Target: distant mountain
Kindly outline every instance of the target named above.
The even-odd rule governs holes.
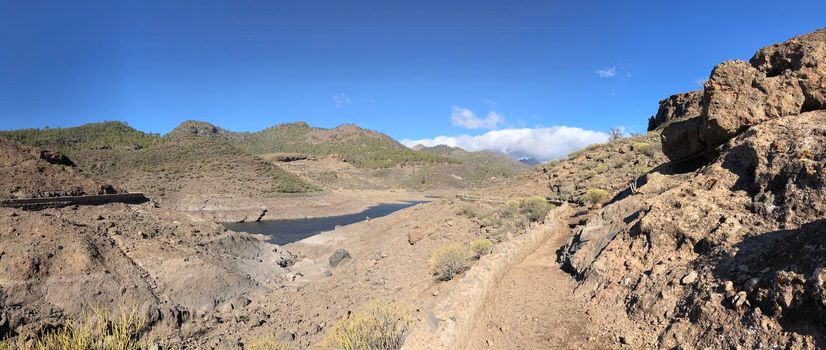
[[[525,157],[521,158],[518,160],[523,164],[530,166],[535,166],[541,164],[540,162],[533,158]]]
[[[303,122],[281,124],[256,132],[232,132],[203,122],[185,121],[167,136],[173,138],[185,135],[193,135],[214,138],[222,138],[232,142],[245,151],[258,155],[281,153],[304,154],[316,156],[335,156],[358,167],[371,169],[430,163],[450,163],[450,159],[427,153],[417,153],[384,134],[349,124],[342,125],[331,129],[312,127]]]
[[[201,121],[185,121],[166,135],[144,133],[121,122],[93,123],[71,128],[33,129],[0,132],[1,136],[33,146],[58,150],[72,157],[82,169],[98,180],[126,190],[146,192],[152,199],[174,206],[194,202],[201,197],[248,198],[269,196],[276,193],[299,193],[327,189],[358,189],[362,190],[404,188],[421,190],[470,188],[484,185],[522,173],[529,167],[504,155],[490,152],[468,152],[458,148],[445,146],[408,148],[387,135],[349,124],[330,129],[312,127],[303,122],[281,124],[256,132],[235,132]],[[304,161],[295,163],[283,163],[287,159]]]

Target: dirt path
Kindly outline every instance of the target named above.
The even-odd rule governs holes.
[[[575,281],[559,269],[555,261],[555,251],[567,238],[562,232],[558,232],[537,250],[509,271],[496,288],[492,290],[465,346],[467,350],[480,349],[608,349],[610,341],[591,335],[587,326],[593,324],[585,313],[583,302],[572,294],[575,287]]]

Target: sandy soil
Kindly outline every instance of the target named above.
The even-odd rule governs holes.
[[[318,347],[331,326],[340,319],[359,310],[370,301],[378,299],[392,301],[409,310],[414,318],[424,317],[420,310],[424,310],[438,298],[439,290],[449,287],[453,282],[438,282],[431,274],[428,263],[432,252],[446,244],[456,242],[465,244],[481,236],[479,226],[469,218],[455,214],[460,205],[447,201],[436,201],[405,209],[387,216],[341,227],[285,246],[284,248],[297,255],[296,263],[288,268],[283,278],[266,285],[268,292],[240,311],[246,314],[263,315],[261,324],[251,325],[250,329],[240,329],[233,325],[214,327],[210,332],[227,340],[244,342],[273,335],[293,340],[285,342],[291,348]],[[329,266],[329,257],[337,249],[346,249],[351,256],[336,267]],[[423,238],[414,245],[409,244],[408,234],[412,232],[422,232]]]
[[[577,283],[570,276],[561,271],[555,261],[555,250],[567,240],[566,230],[557,233],[546,243],[507,273],[498,286],[492,290],[468,340],[465,349],[472,350],[485,348],[498,349],[610,349],[613,341],[597,336],[588,326],[594,324],[591,316],[586,314],[584,301],[572,294]]]

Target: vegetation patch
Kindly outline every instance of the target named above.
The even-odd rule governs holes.
[[[485,255],[490,254],[492,251],[494,244],[491,240],[487,239],[478,239],[471,242],[470,247],[473,253],[475,258],[478,259]]]
[[[4,343],[0,343],[0,349],[8,350],[124,350],[150,349],[154,345],[147,341],[140,341],[145,325],[145,319],[138,315],[136,306],[128,310],[122,309],[119,314],[113,315],[102,309],[92,307],[93,313],[84,316],[79,320],[68,321],[63,326],[52,329],[46,329],[30,334],[22,334],[13,339],[7,339]]]
[[[266,338],[258,339],[251,341],[248,343],[244,344],[244,350],[286,350],[291,349],[283,343],[277,340],[274,336],[271,336]]]
[[[374,302],[369,305],[363,311],[356,313],[348,318],[340,321],[333,326],[327,339],[332,348],[346,350],[393,350],[401,348],[408,333],[412,319],[407,311],[392,303],[386,302]]]
[[[651,144],[643,142],[638,142],[633,144],[633,148],[635,152],[642,154],[643,154],[649,157],[653,157],[654,156],[656,151],[657,151]]]
[[[457,244],[449,244],[437,250],[431,255],[430,266],[435,276],[439,279],[445,281],[451,280],[457,275],[465,271],[470,267],[469,260],[470,255],[468,251],[464,246]]]
[[[530,221],[535,222],[542,222],[547,215],[554,207],[552,204],[547,201],[544,197],[538,196],[533,196],[523,200],[520,207],[522,211]]]
[[[610,195],[607,191],[599,188],[589,188],[582,197],[582,202],[592,204],[598,204],[603,202],[607,200]]]
[[[455,214],[473,219],[485,233],[486,238],[494,242],[501,242],[526,231],[531,222],[543,222],[548,214],[555,206],[545,198],[540,196],[514,199],[509,200],[503,205],[495,205],[477,202],[460,204]]]
[[[150,134],[139,131],[122,122],[116,121],[106,121],[108,122],[86,124],[78,127],[60,128],[26,129],[0,132],[0,136],[35,147],[56,150],[62,153],[71,155],[78,151],[93,149],[113,149],[124,148],[135,149],[146,148],[161,143],[163,138],[158,134]]]

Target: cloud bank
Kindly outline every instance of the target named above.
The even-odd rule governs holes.
[[[457,106],[453,106],[452,112],[450,117],[453,125],[469,129],[494,129],[500,124],[504,122],[504,117],[493,110],[489,111],[487,115],[484,119],[477,117],[471,110]]]
[[[450,136],[440,136],[430,139],[411,140],[407,139],[401,140],[404,145],[411,147],[419,144],[430,147],[437,145],[444,145],[461,148],[470,151],[480,151],[485,150],[503,153],[514,158],[528,157],[543,161],[558,159],[574,151],[595,143],[607,142],[609,137],[606,133],[565,126],[557,126],[544,128],[533,128],[505,129],[490,131],[484,134],[475,136],[466,135]]]

